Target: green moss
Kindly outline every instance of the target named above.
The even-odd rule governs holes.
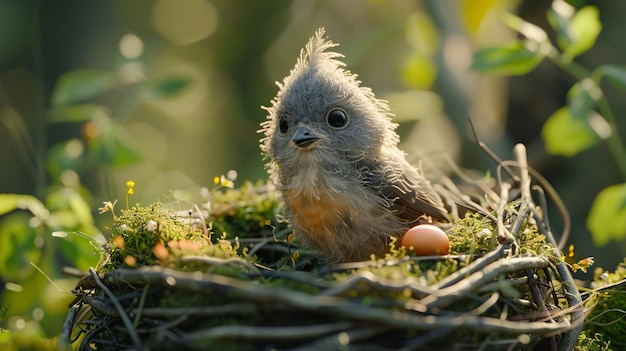
[[[598,333],[594,334],[587,331],[583,331],[579,336],[577,345],[574,347],[573,351],[612,351],[611,345],[610,341],[606,341],[604,336]]]
[[[105,248],[103,258],[98,266],[98,272],[103,273],[109,272],[117,268],[149,266],[156,264],[189,271],[199,269],[199,265],[191,263],[183,264],[177,259],[186,255],[196,255],[220,258],[239,257],[238,246],[222,238],[212,238],[209,232],[205,232],[201,226],[177,217],[174,212],[163,209],[159,202],[146,206],[138,204],[131,208],[122,210],[120,216],[114,216],[114,223],[108,228],[110,239]]]
[[[211,219],[214,231],[219,234],[226,233],[226,237],[230,239],[238,238],[248,238],[271,237],[278,231],[287,227],[285,221],[280,221],[278,213],[280,200],[277,192],[270,186],[262,182],[253,183],[246,180],[240,188],[234,188],[218,189],[212,193],[211,210]]]
[[[626,318],[624,308],[626,305],[626,286],[623,282],[626,277],[626,258],[624,262],[620,263],[614,272],[603,274],[596,274],[596,279],[594,283],[594,287],[600,290],[593,296],[590,304],[595,304],[591,313],[587,318],[584,329],[588,335],[601,335],[601,340],[605,341],[613,347],[620,349],[626,348],[626,342],[624,338],[626,334]],[[609,289],[602,289],[605,285],[616,284]]]
[[[496,227],[494,222],[489,218],[478,213],[468,213],[464,218],[456,222],[448,232],[448,237],[450,241],[450,254],[466,254],[470,255],[479,254],[483,254],[492,250],[497,246],[496,235]]]

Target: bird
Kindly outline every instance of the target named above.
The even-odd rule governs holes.
[[[324,28],[319,28],[301,51],[294,67],[282,82],[276,82],[278,90],[269,107],[262,107],[268,114],[259,131],[261,152],[268,160],[266,168],[284,203],[285,215],[297,238],[304,244],[318,251],[325,260],[332,263],[363,261],[383,255],[389,250],[392,238],[400,239],[409,228],[420,223],[449,222],[448,214],[441,198],[419,168],[406,161],[406,154],[398,148],[399,138],[387,102],[376,98],[372,90],[361,85],[356,74],[351,73],[340,59],[345,56],[331,50],[339,45],[326,38]]]

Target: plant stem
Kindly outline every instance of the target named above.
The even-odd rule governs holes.
[[[611,133],[607,140],[608,145],[614,159],[625,181],[626,179],[626,149],[617,127],[615,116],[604,94],[597,102],[598,109],[600,113],[607,121],[611,128]]]
[[[622,176],[626,181],[626,148],[618,131],[615,116],[603,92],[600,98],[596,102],[598,110],[608,123],[611,129],[611,133],[607,140],[609,149]],[[547,56],[557,65],[566,72],[570,74],[579,80],[581,80],[592,77],[592,73],[582,66],[572,61],[566,61],[554,47]],[[593,81],[599,85],[598,80]]]
[[[562,55],[560,53],[556,48],[552,47],[552,49],[547,55],[554,63],[566,72],[575,77],[576,79],[581,80],[591,76],[591,72],[584,67],[580,65],[575,62],[568,60],[564,60]]]

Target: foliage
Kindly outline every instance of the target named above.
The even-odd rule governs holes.
[[[67,303],[69,296],[56,291],[57,297],[43,296],[39,293],[52,281],[62,281],[59,277],[62,265],[69,265],[83,271],[95,265],[97,257],[92,247],[98,247],[103,239],[93,217],[92,195],[84,181],[95,182],[94,176],[103,170],[123,167],[135,164],[143,158],[138,143],[128,133],[123,124],[128,114],[140,103],[142,94],[165,100],[183,93],[193,80],[181,74],[157,78],[145,77],[130,79],[125,65],[139,61],[128,59],[115,69],[77,69],[61,75],[51,93],[50,103],[45,122],[38,127],[47,129],[42,133],[59,129],[80,131],[56,142],[47,149],[45,155],[37,155],[35,148],[26,150],[25,154],[45,170],[49,183],[42,181],[32,190],[32,194],[0,194],[0,269],[2,281],[9,283],[7,291],[3,292],[0,304],[8,306],[7,316],[28,316],[40,305],[55,305],[27,327],[46,334],[55,334],[58,330],[57,319],[62,312],[58,307]],[[107,96],[121,92],[130,93],[124,113],[107,104]],[[16,140],[26,139],[25,145],[36,145],[27,132],[11,136]],[[0,315],[0,322],[5,325],[4,318]],[[26,164],[32,160],[23,160]],[[31,294],[37,297],[26,297]]]
[[[517,75],[529,73],[547,58],[575,78],[577,82],[572,86],[567,95],[567,104],[553,113],[545,122],[542,133],[547,151],[552,154],[571,157],[603,141],[607,142],[615,162],[626,181],[626,149],[617,128],[614,114],[601,86],[602,79],[606,79],[619,88],[626,90],[626,67],[608,64],[603,64],[590,71],[573,61],[579,56],[590,50],[594,45],[602,28],[597,7],[591,5],[576,9],[563,0],[555,0],[547,14],[548,21],[556,35],[556,45],[551,42],[548,35],[543,29],[512,14],[507,14],[503,19],[506,24],[520,34],[521,38],[505,44],[482,49],[475,54],[472,68],[480,72],[499,74]],[[626,190],[626,182],[608,187],[601,191],[594,201],[587,220],[587,225],[593,236],[593,240],[598,246],[607,244],[610,240],[620,240],[626,238]]]

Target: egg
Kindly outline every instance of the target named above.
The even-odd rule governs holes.
[[[438,227],[428,224],[423,224],[410,228],[404,235],[401,242],[402,246],[413,251],[418,255],[422,256],[435,255],[445,255],[449,253],[450,247],[450,242],[444,231]]]

